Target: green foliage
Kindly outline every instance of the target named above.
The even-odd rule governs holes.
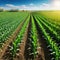
[[[20,24],[20,23],[24,21],[28,14],[28,11],[27,13],[25,12],[16,12],[18,13],[14,12],[16,13],[12,12],[11,13],[9,12],[1,12],[0,15],[0,47],[2,47],[2,44],[8,39],[10,35],[12,35],[15,30]]]
[[[14,41],[11,47],[11,49],[10,49],[13,56],[13,58],[16,54],[17,50],[20,45],[20,44],[23,39],[24,34],[28,25],[30,17],[31,16],[29,16],[22,27],[17,37]],[[13,49],[12,50],[12,48],[13,48]]]
[[[60,52],[59,47],[55,41],[55,40],[52,39],[53,35],[52,37],[47,33],[46,28],[47,26],[48,28],[50,31],[50,32],[53,31],[52,34],[54,33],[56,36],[55,38],[59,36],[55,34],[58,34],[49,26],[43,21],[41,21],[43,20],[38,18],[38,20],[36,16],[35,17],[36,21],[38,24],[42,32],[47,43],[50,47],[52,50],[52,52],[54,56],[55,60],[59,60],[60,56]],[[45,26],[46,26],[46,27],[45,28]],[[54,52],[56,53],[53,53]]]

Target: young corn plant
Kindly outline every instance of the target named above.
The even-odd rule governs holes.
[[[41,21],[39,21],[35,16],[36,21],[41,29],[43,33],[48,45],[49,45],[52,50],[52,54],[54,55],[53,59],[58,60],[59,60],[60,56],[60,52],[59,48],[56,43],[54,40],[53,42],[53,40],[47,33],[44,28],[43,23],[42,25]]]

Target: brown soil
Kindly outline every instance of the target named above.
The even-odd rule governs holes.
[[[41,32],[39,27],[34,17],[32,18],[34,18],[37,30],[38,38],[38,42],[37,43],[39,47],[37,49],[38,53],[36,59],[37,60],[45,60],[45,56],[44,47],[43,48],[44,44],[42,42],[43,38],[42,40],[41,33],[39,32]]]
[[[0,60],[3,60],[3,56],[5,53],[10,43],[14,41],[14,40],[18,34],[20,30],[22,27],[22,26],[27,18],[24,20],[25,21],[21,23],[17,28],[13,34],[9,37],[7,41],[4,42],[6,43],[4,43],[2,48],[0,48]]]
[[[38,48],[37,49],[38,55],[36,56],[36,60],[45,60],[44,52],[42,46],[41,48],[41,43],[38,39],[37,45],[38,43]]]
[[[26,43],[28,36],[28,32],[29,24],[26,30],[21,44],[20,43],[20,48],[19,53],[17,53],[16,57],[12,60],[26,60],[24,55],[26,44]],[[18,34],[24,22],[19,25],[21,26],[18,26],[18,27],[14,33],[5,43],[2,48],[1,50],[0,48],[0,60],[5,60],[2,58],[4,54],[5,54],[7,49],[11,42],[13,42],[16,37]],[[37,49],[38,53],[35,60],[45,60],[44,51],[42,45],[41,41],[40,43],[40,38],[39,38],[37,43],[39,47]]]
[[[25,60],[24,55],[26,43],[26,41],[28,37],[28,35],[27,37],[28,33],[29,23],[28,26],[25,32],[22,42],[20,45],[20,51],[19,52],[13,60]]]

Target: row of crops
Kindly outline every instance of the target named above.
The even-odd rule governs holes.
[[[38,36],[37,31],[33,17],[34,16],[31,16],[31,20],[30,25],[31,23],[30,28],[28,35],[28,41],[27,42],[25,52],[26,50],[25,54],[26,56],[26,60],[29,59],[27,60],[31,59],[29,60],[35,60],[38,53],[37,48],[39,47],[38,42]]]
[[[11,12],[13,13],[5,12],[1,12],[0,15],[0,48],[1,48],[3,43],[7,40],[10,35],[13,34],[13,33],[20,23],[24,21],[21,20],[25,20],[28,15],[28,13],[26,14],[27,13],[24,14],[23,12],[19,13],[15,13]],[[23,18],[22,19],[22,17],[23,17]]]
[[[0,52],[1,56],[0,59],[7,60],[60,60],[60,27],[59,29],[60,25],[58,23],[54,23],[52,20],[52,19],[47,18],[45,15],[35,12],[1,12],[0,15],[0,19],[1,17],[0,22],[0,51],[3,50],[4,49],[2,49],[4,45],[7,40],[10,41],[10,39],[8,38],[13,37],[14,34],[12,34],[16,31],[18,31],[15,37],[13,38],[15,39],[11,39],[14,41],[11,41],[7,46],[6,44],[7,48],[4,50],[4,54],[3,51],[1,55],[1,52]],[[15,30],[18,28],[20,30]],[[19,26],[20,24],[20,28]]]
[[[46,18],[47,17],[42,17],[42,15],[36,14],[34,14],[34,19],[35,17],[36,21],[40,28],[43,34],[43,37],[46,41],[47,46],[46,46],[50,54],[48,55],[50,56],[52,60],[59,60],[60,58],[60,40],[59,42],[60,38],[60,32],[59,34],[60,30],[59,25],[54,24],[50,23],[53,21],[49,22]]]

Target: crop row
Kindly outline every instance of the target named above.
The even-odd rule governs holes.
[[[55,59],[55,60],[59,60],[60,57],[60,51],[59,51],[59,48],[55,41],[53,41],[53,39],[50,37],[50,35],[47,33],[45,26],[47,26],[49,30],[51,28],[47,26],[47,24],[44,23],[44,22],[42,22],[42,20],[40,19],[38,20],[37,17],[35,17],[36,21],[40,27],[40,28],[42,31],[43,32],[43,35],[48,45],[47,46],[49,46],[49,50],[51,50],[51,53],[53,56],[52,56],[53,58],[50,59]],[[43,24],[45,24],[43,25]],[[44,25],[46,25],[44,26]]]
[[[19,47],[23,39],[24,34],[28,25],[30,16],[29,16],[22,27],[17,37],[11,45],[10,48],[10,52],[12,56],[12,57],[16,56],[16,53],[19,49]]]
[[[9,59],[10,57],[10,60],[16,60],[14,59],[18,56],[16,55],[19,55],[19,57],[17,57],[21,59],[21,57],[19,54],[21,53],[21,47],[23,50],[22,51],[25,50],[24,52],[25,52],[25,54],[23,53],[21,54],[25,56],[22,56],[23,57],[27,60],[36,60],[40,58],[41,59],[45,60],[44,58],[45,58],[44,55],[45,53],[49,54],[47,55],[50,56],[50,59],[49,59],[48,56],[46,60],[48,60],[48,59],[50,60],[59,60],[60,58],[60,35],[59,31],[60,33],[60,28],[59,28],[60,26],[58,24],[52,23],[54,22],[50,19],[49,21],[47,17],[43,16],[40,14],[32,12],[33,13],[24,13],[26,12],[22,13],[24,12],[18,13],[15,12],[15,15],[13,12],[9,13],[6,13],[5,11],[5,14],[3,14],[3,11],[2,14],[1,12],[2,16],[1,15],[0,16],[1,19],[0,18],[0,24],[1,22],[0,27],[0,48],[2,47],[5,42],[6,40],[7,42],[7,40],[14,32],[19,25],[21,25],[22,21],[23,23],[20,30],[18,32],[14,40],[9,43],[6,50],[4,55],[3,56],[4,59]],[[45,52],[43,49],[47,50],[49,52]],[[3,15],[4,16],[5,17],[4,18],[2,18]],[[23,49],[22,44],[24,47],[24,49]],[[25,33],[27,33],[26,35],[25,37]],[[12,13],[14,16],[11,15]],[[23,38],[27,37],[26,38],[26,39]],[[43,50],[44,52],[41,51]],[[10,16],[6,16],[8,15]],[[7,15],[5,16],[4,15]],[[2,22],[1,20],[2,19]],[[41,55],[38,55],[39,54]]]
[[[1,48],[3,44],[10,36],[11,35],[13,34],[15,30],[19,25],[20,23],[24,21],[28,14],[28,13],[23,15],[23,13],[22,13],[19,15],[11,15],[14,13],[8,14],[10,13],[5,13],[6,15],[5,17],[3,13],[2,14],[1,12],[2,16],[0,16],[0,48]],[[16,13],[15,12],[15,14],[16,14]],[[7,17],[6,18],[6,16],[7,16]],[[18,17],[17,18],[17,16],[18,16]],[[19,18],[19,16],[20,16],[20,17]],[[3,19],[3,17],[4,17],[4,18]],[[22,19],[22,17],[23,17],[23,18]],[[2,20],[2,21],[1,22],[1,20]]]

